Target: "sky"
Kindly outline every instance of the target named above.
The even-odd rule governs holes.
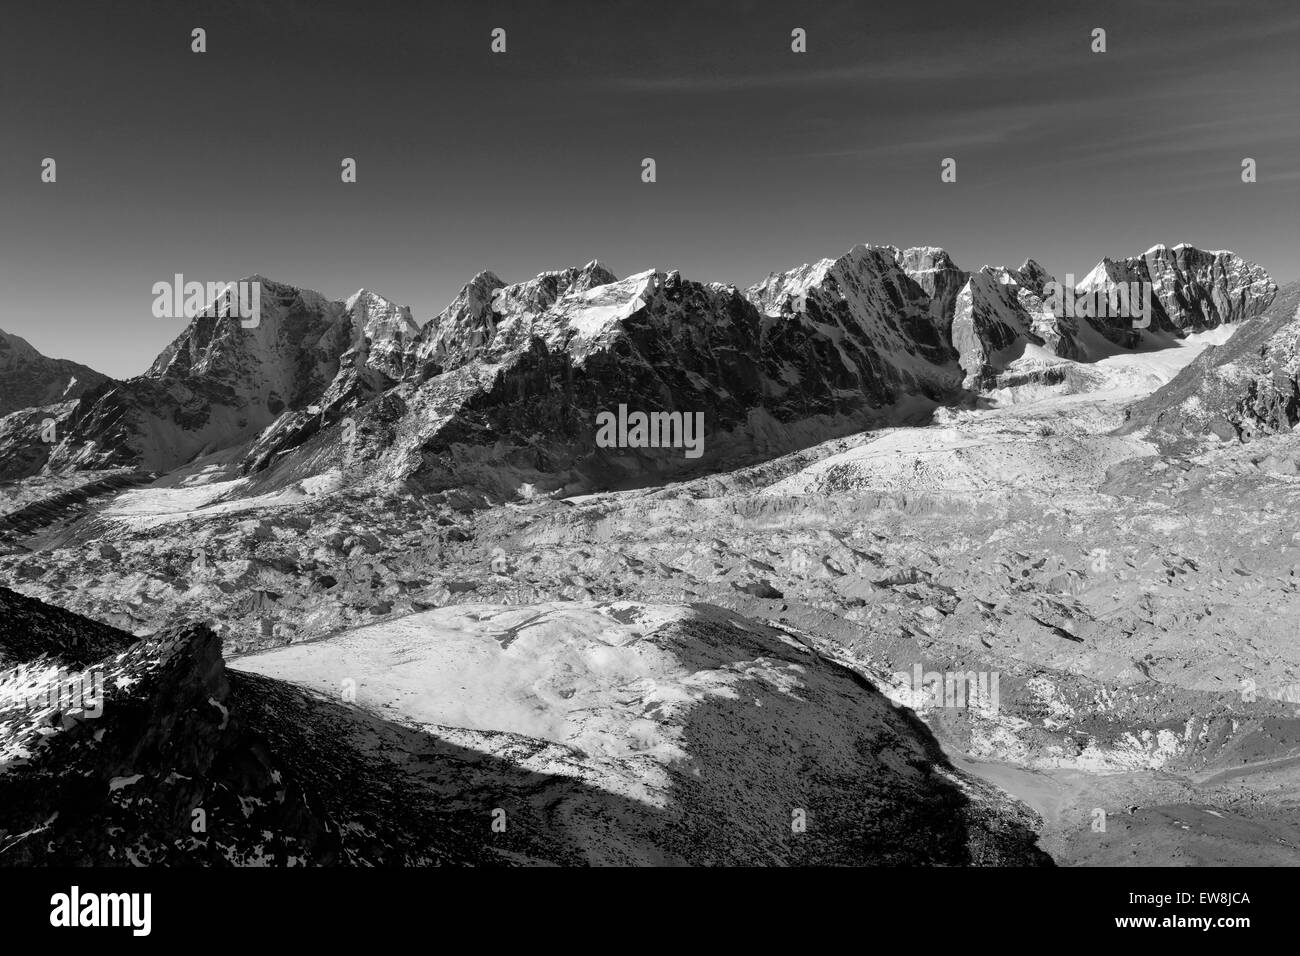
[[[479,270],[490,269],[509,283],[597,258],[620,277],[654,267],[740,286],[863,243],[944,246],[963,269],[1035,259],[1059,277],[1085,275],[1101,257],[1136,256],[1158,242],[1237,251],[1284,282],[1300,277],[1300,7],[1291,0],[1221,0],[1064,3],[950,0],[910,3],[628,0],[372,2],[43,2],[6,6],[0,25],[0,323],[48,355],[77,360],[118,378],[141,373],[185,323],[152,316],[153,285],[178,273],[203,283],[258,274],[342,299],[364,286],[432,319]],[[1242,158],[1257,160],[1257,183],[1241,182]],[[340,181],[343,158],[357,160],[357,182]],[[191,52],[193,28],[206,30],[207,53]],[[793,28],[806,30],[807,53],[791,52]],[[57,182],[41,182],[43,158],[56,159]],[[1106,53],[1091,52],[1093,28],[1106,29]],[[943,159],[956,159],[957,182],[941,182]],[[506,53],[491,52],[491,31],[506,30]],[[657,182],[642,183],[642,159],[655,159]]]

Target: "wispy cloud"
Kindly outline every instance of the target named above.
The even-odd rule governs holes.
[[[769,68],[719,67],[714,60],[701,69],[699,64],[665,63],[657,74],[611,76],[607,82],[614,89],[633,93],[698,94],[783,90],[852,88],[874,83],[918,84],[980,79],[1047,79],[1047,91],[1059,89],[1069,71],[1096,65],[1089,47],[1090,31],[1063,29],[1060,22],[1046,17],[1041,21],[1021,22],[993,37],[983,32],[970,36],[911,32],[865,40],[859,48],[865,61],[806,68],[802,57],[788,57],[789,63]],[[1175,43],[1154,47],[1148,43],[1130,43],[1122,29],[1113,29],[1105,62],[1109,69],[1094,80],[1101,82],[1119,72],[1115,68],[1138,62],[1154,74],[1168,69],[1184,75],[1187,62],[1200,56],[1223,57],[1226,51],[1246,51],[1263,41],[1276,44],[1300,34],[1300,13],[1258,20],[1243,17],[1228,18]],[[1045,91],[1026,85],[1025,96],[1041,95]]]

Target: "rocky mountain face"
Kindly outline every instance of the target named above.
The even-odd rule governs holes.
[[[1049,284],[1065,285],[1031,258],[1018,270],[986,266],[969,277],[956,296],[951,333],[968,388],[983,391],[1031,380],[1048,381],[1063,374],[1060,365],[1053,369],[1050,356],[1089,364],[1120,351],[1168,347],[1185,335],[1251,319],[1262,313],[1276,294],[1276,286],[1262,269],[1229,252],[1204,252],[1182,243],[1171,250],[1160,244],[1141,256],[1118,260],[1104,259],[1074,286],[1073,294],[1110,296],[1118,285],[1139,289],[1149,283],[1151,315],[1136,321],[1132,315],[1113,315],[1062,309],[1049,290]],[[1008,371],[1028,352],[1038,360],[1033,370]]]
[[[948,273],[925,264],[935,261],[948,262],[941,250],[910,250],[905,254],[893,247],[858,246],[842,257],[772,276],[746,293],[765,318],[764,348],[773,358],[772,371],[781,382],[796,383],[805,391],[820,391],[833,396],[861,390],[868,406],[879,409],[909,394],[939,400],[955,395],[958,389],[954,353],[944,333],[943,304],[949,293]],[[802,356],[812,351],[816,357],[812,367],[792,367],[785,356]],[[910,273],[906,266],[908,261],[919,263]],[[808,375],[822,376],[822,383]]]
[[[1178,244],[1171,249],[1158,244],[1141,256],[1119,260],[1105,259],[1078,285],[1080,289],[1105,288],[1120,282],[1150,282],[1154,301],[1151,328],[1156,331],[1196,332],[1255,317],[1264,312],[1278,289],[1263,269],[1230,252],[1220,251],[1206,252],[1186,244]]]
[[[79,404],[76,400],[64,403],[20,409],[0,418],[0,481],[8,481],[38,475],[48,460],[53,444],[46,440],[50,436],[48,422],[54,420],[56,437],[60,428],[64,428],[71,415],[77,411]]]
[[[1009,367],[1034,347],[1042,359],[1052,356],[1089,364],[1122,350],[1164,348],[1188,334],[1250,319],[1262,313],[1276,294],[1276,286],[1262,269],[1229,252],[1207,253],[1184,244],[1169,250],[1161,244],[1140,257],[1103,261],[1074,286],[1074,294],[1108,297],[1120,283],[1132,289],[1151,287],[1150,316],[1100,314],[1101,308],[1073,314],[1054,303],[1048,284],[1064,285],[1031,259],[1018,270],[986,267],[971,276],[957,297],[952,328],[952,342],[959,353],[967,387],[983,390],[1001,387]],[[1023,382],[1026,375],[1012,372],[1009,381]]]
[[[509,497],[523,487],[574,492],[670,475],[734,467],[855,430],[906,419],[910,403],[953,403],[1008,381],[1062,377],[1061,365],[1009,372],[1028,352],[1038,359],[1093,362],[1127,347],[1165,346],[1183,334],[1181,326],[1150,343],[1126,321],[1052,313],[1045,286],[1054,279],[1032,259],[1017,270],[989,268],[964,274],[941,249],[861,246],[840,257],[772,276],[742,294],[729,287],[691,283],[675,273],[642,273],[617,282],[598,262],[508,287],[488,272],[475,278],[445,312],[424,328],[401,382],[371,407],[338,408],[321,426],[352,418],[361,440],[347,447],[326,430],[317,444],[286,459],[364,463],[364,472],[385,482],[436,491],[470,487],[493,498]],[[1223,308],[1177,312],[1188,329],[1252,317],[1274,290],[1260,270],[1229,254],[1217,253],[1205,260],[1181,246],[1174,258],[1151,260],[1171,308],[1178,303],[1220,302]],[[596,413],[623,404],[648,411],[705,411],[709,458],[693,466],[675,449],[605,449],[593,442]]]
[[[468,286],[452,310],[429,325],[414,377],[397,390],[413,428],[399,431],[381,467],[390,476],[432,490],[496,481],[495,493],[510,495],[522,482],[546,487],[620,484],[689,467],[681,448],[604,449],[594,443],[596,414],[623,406],[649,413],[704,414],[705,439],[721,455],[796,447],[811,435],[842,433],[908,396],[937,401],[956,398],[959,388],[951,353],[928,310],[929,298],[898,265],[892,254],[866,248],[770,279],[747,293],[728,286],[690,282],[675,272],[645,272],[616,281],[597,264],[498,289],[486,301]],[[478,313],[462,306],[479,301]]]
[[[528,489],[574,492],[736,467],[867,428],[918,419],[939,404],[961,404],[1010,380],[1061,375],[1053,360],[1092,362],[1125,348],[1167,345],[1188,332],[1254,317],[1270,302],[1275,288],[1262,270],[1229,253],[1157,247],[1138,259],[1104,260],[1081,285],[1093,288],[1128,279],[1152,281],[1157,302],[1152,335],[1133,330],[1131,321],[1053,314],[1045,288],[1052,276],[1030,259],[1018,270],[989,267],[963,273],[942,249],[860,245],[844,255],[774,275],[746,291],[652,270],[619,280],[597,261],[508,286],[488,271],[477,275],[444,311],[420,329],[407,310],[363,290],[345,302],[329,302],[316,293],[262,280],[262,323],[251,330],[228,318],[197,318],[142,377],[98,390],[59,410],[59,444],[14,458],[19,472],[124,467],[161,473],[201,460],[235,467],[268,489],[334,468],[365,482],[498,500]],[[597,442],[597,415],[622,407],[648,415],[703,416],[704,455],[687,458],[678,440]],[[0,446],[29,442],[30,422],[0,422]],[[1028,358],[1047,364],[1029,373],[1016,368]]]
[[[985,268],[970,276],[956,297],[950,335],[964,375],[963,384],[976,391],[996,384],[998,374],[1023,355],[1028,345],[1045,346],[1047,330],[1041,327],[1054,325],[1041,299],[1020,285],[1016,276],[1008,270]],[[1056,340],[1064,338],[1058,334]]]
[[[20,409],[48,406],[76,399],[109,381],[109,377],[71,360],[47,358],[22,338],[0,330],[0,418]]]
[[[449,609],[343,635],[321,644],[258,655],[226,667],[217,637],[203,626],[176,626],[140,639],[0,589],[0,865],[92,865],[763,864],[1043,865],[1026,808],[951,766],[919,720],[894,707],[868,683],[782,630],[715,608],[608,604]],[[393,653],[408,655],[407,667],[392,669]]]
[[[29,414],[23,420],[0,420],[0,447],[24,448],[26,455],[9,459],[0,468],[0,476],[13,479],[43,468],[55,472],[123,467],[161,474],[205,456],[243,457],[250,441],[294,411],[312,406],[330,386],[368,397],[392,385],[406,349],[419,332],[408,311],[363,289],[345,302],[331,302],[318,294],[254,276],[261,284],[260,322],[256,328],[244,328],[237,318],[198,316],[157,358],[145,374],[117,384],[99,377],[98,386],[51,410],[58,441],[31,448]]]
[[[261,321],[256,328],[243,328],[237,318],[198,316],[143,374],[106,391],[92,401],[83,401],[70,418],[68,435],[52,450],[47,467],[53,471],[130,465],[160,474],[200,457],[242,444],[276,420],[286,409],[312,402],[337,374],[341,357],[354,341],[342,304],[329,302],[317,294],[261,279]]]
[[[945,250],[937,247],[915,247],[898,251],[896,258],[907,275],[923,289],[930,299],[930,309],[936,325],[942,328],[947,327],[953,314],[956,297],[967,280],[968,274],[959,269]]]
[[[1239,330],[1226,344],[1204,352],[1167,384],[1128,410],[1123,433],[1148,433],[1165,448],[1209,436],[1246,441],[1265,435],[1290,433],[1300,419],[1300,282],[1284,286],[1259,320]]]

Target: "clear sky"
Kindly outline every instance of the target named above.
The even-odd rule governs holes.
[[[741,285],[864,242],[945,246],[963,269],[1035,258],[1057,275],[1083,275],[1103,256],[1137,255],[1158,241],[1237,251],[1285,281],[1300,276],[1300,7],[1291,0],[1224,0],[1063,3],[933,0],[925,3],[566,0],[562,2],[177,2],[83,3],[49,0],[6,7],[0,28],[0,325],[52,356],[72,358],[119,377],[141,373],[183,325],[151,316],[152,284],[179,272],[204,282],[259,273],[341,299],[363,286],[409,306],[426,322],[482,268],[513,282],[597,257],[620,276],[654,267]],[[206,28],[208,53],[190,53],[190,30]],[[1258,160],[1258,183],[1241,183],[1241,158]],[[340,182],[342,158],[357,159],[358,183]],[[492,28],[506,28],[507,53],[489,52]],[[57,183],[40,183],[42,158],[57,159]],[[807,54],[790,52],[792,28],[807,30]],[[1107,29],[1107,53],[1090,52],[1092,28]],[[957,159],[957,183],[940,182],[942,158]],[[641,183],[642,158],[656,159],[658,182]]]

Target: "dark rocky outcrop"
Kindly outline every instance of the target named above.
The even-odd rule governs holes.
[[[1300,283],[1292,283],[1280,290],[1275,300],[1259,319],[1237,331],[1225,345],[1207,349],[1164,386],[1127,410],[1122,433],[1149,431],[1152,438],[1167,450],[1211,436],[1247,441],[1254,437],[1291,431],[1300,419]]]

